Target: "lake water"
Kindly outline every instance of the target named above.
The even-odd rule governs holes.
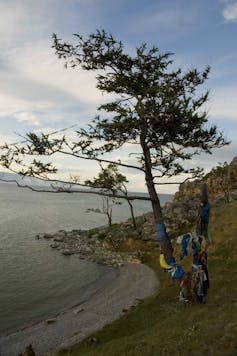
[[[20,189],[10,184],[0,184],[0,334],[4,334],[51,316],[60,311],[83,301],[100,287],[114,278],[117,273],[115,269],[82,260],[75,256],[64,256],[49,247],[49,243],[44,240],[36,240],[34,235],[44,232],[55,232],[59,230],[88,229],[107,224],[106,216],[99,214],[85,212],[89,208],[101,208],[102,204],[101,197],[95,195],[75,193],[71,194],[63,193],[58,194],[48,193],[39,193],[24,189]],[[125,220],[129,217],[129,209],[126,202],[115,206],[113,212],[113,222],[119,222]],[[150,202],[142,201],[134,201],[135,214],[140,215],[151,210]],[[170,201],[173,196],[161,195],[161,202]]]

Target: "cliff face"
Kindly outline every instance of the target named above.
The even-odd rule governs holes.
[[[231,162],[229,166],[228,177],[230,184],[232,188],[233,189],[237,189],[237,156],[235,156]]]
[[[231,196],[231,191],[237,188],[237,156],[233,158],[233,159],[229,165],[225,164],[223,166],[219,166],[214,168],[202,179],[198,179],[191,182],[187,182],[180,185],[179,191],[175,194],[174,201],[180,201],[184,199],[191,199],[200,197],[200,190],[203,183],[207,183],[208,189],[209,199],[213,201],[220,197],[225,196],[228,192]]]
[[[180,185],[179,190],[175,195],[172,203],[166,203],[163,210],[166,219],[166,223],[169,228],[172,229],[182,228],[184,226],[190,221],[194,223],[197,219],[201,201],[201,191],[203,183],[207,183],[210,204],[216,204],[218,201],[223,200],[227,202],[233,199],[237,198],[237,156],[235,156],[229,165],[225,164],[214,168],[202,179],[197,179],[191,182],[187,182]]]
[[[204,183],[200,180],[196,180],[192,182],[187,182],[180,185],[179,190],[175,195],[172,203],[166,203],[163,209],[164,216],[165,218],[165,222],[169,230],[174,231],[180,230],[180,233],[186,231],[182,231],[190,224],[190,222],[194,224],[198,217],[198,213],[200,208],[201,200],[201,189]]]
[[[182,200],[187,200],[200,199],[201,195],[200,196],[201,189],[203,182],[202,180],[197,179],[191,182],[187,181],[187,182],[180,185],[179,187],[179,191],[175,193],[174,197],[174,201],[177,202],[184,201]]]

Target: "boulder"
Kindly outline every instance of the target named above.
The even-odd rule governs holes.
[[[43,236],[45,239],[52,239],[56,236],[53,234],[45,233]]]
[[[74,254],[74,252],[69,250],[63,250],[62,253],[63,255],[68,256]]]
[[[50,247],[54,249],[60,248],[60,244],[55,242],[51,244],[50,243]]]

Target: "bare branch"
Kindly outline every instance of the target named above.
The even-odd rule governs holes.
[[[90,194],[94,194],[96,195],[109,197],[118,199],[131,200],[129,201],[138,200],[150,201],[152,200],[148,197],[138,196],[134,195],[126,196],[118,194],[119,195],[106,192],[90,190],[88,189],[79,190],[65,189],[58,187],[57,190],[48,189],[38,189],[27,184],[28,185],[21,185],[16,179],[8,180],[1,177],[0,176],[0,181],[17,184],[17,186],[21,188],[26,188],[37,192],[58,193],[71,193]],[[76,183],[72,183],[60,181],[63,183],[73,184],[76,185]],[[45,179],[41,179],[46,181],[48,181]],[[53,180],[50,181],[54,182]],[[51,187],[54,189],[53,186]]]
[[[185,181],[179,182],[165,182],[153,183],[156,185],[173,185],[171,184],[176,185],[178,184],[178,185],[182,184],[191,179],[193,179],[196,177],[189,177],[184,180]]]

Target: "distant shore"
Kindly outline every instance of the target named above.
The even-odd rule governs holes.
[[[118,274],[110,284],[103,287],[90,297],[84,302],[47,320],[41,322],[32,326],[6,336],[0,337],[0,356],[14,356],[24,351],[27,345],[32,344],[37,355],[54,355],[59,349],[69,347],[85,338],[105,325],[113,321],[121,316],[125,310],[137,304],[139,300],[144,298],[152,294],[158,286],[158,280],[153,270],[143,264],[132,264],[128,263],[118,269]]]

